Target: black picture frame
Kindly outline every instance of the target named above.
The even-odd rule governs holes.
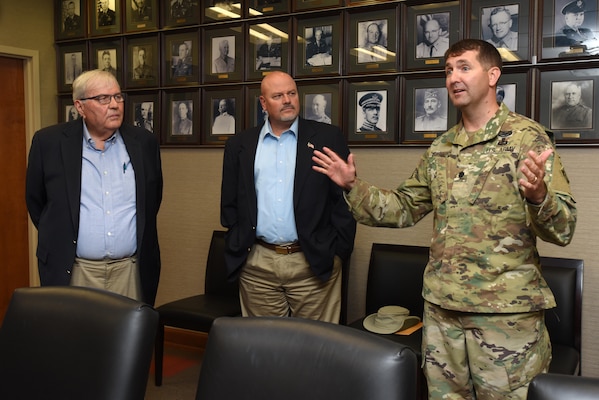
[[[288,13],[290,9],[289,0],[251,0],[250,5],[248,11],[248,17],[260,17],[268,15],[280,14],[284,13]]]
[[[597,95],[599,87],[599,64],[594,64],[593,68],[580,68],[565,70],[559,66],[551,66],[540,71],[537,98],[539,99],[538,106],[538,121],[554,133],[557,144],[578,145],[599,145],[599,105]]]
[[[461,39],[460,16],[460,1],[455,1],[418,5],[412,5],[407,7],[404,37],[405,49],[402,53],[404,57],[405,70],[441,69],[444,65],[444,52],[454,43]],[[430,32],[429,37],[435,38],[435,48],[430,53],[430,46],[427,41],[425,31]]]
[[[144,92],[135,92],[126,95],[126,106],[125,110],[127,122],[135,126],[144,128],[157,135],[160,140],[161,138],[161,112],[160,97],[158,93],[154,91],[148,91]]]
[[[241,81],[243,77],[244,63],[243,47],[245,43],[243,35],[243,26],[241,24],[230,26],[226,28],[211,29],[205,28],[203,32],[204,44],[204,63],[203,80],[205,83],[216,82],[234,82]],[[228,47],[228,54],[221,53],[225,47]],[[227,60],[223,61],[226,56]]]
[[[224,90],[216,88],[211,88],[203,90],[203,128],[201,144],[206,145],[224,145],[228,138],[241,131],[244,119],[243,88],[232,89]],[[226,114],[220,115],[219,110],[222,104],[226,107]]]
[[[300,97],[301,114],[304,119],[314,120],[342,127],[341,112],[342,103],[340,95],[342,92],[342,83],[338,80],[328,80],[330,81],[306,82],[300,82],[297,84]]]
[[[348,73],[396,72],[398,68],[397,24],[398,16],[398,8],[394,4],[393,7],[367,12],[359,11],[349,13],[349,40],[346,64]]]
[[[122,83],[123,69],[124,64],[123,59],[122,44],[122,40],[120,38],[112,40],[96,40],[91,42],[90,47],[90,63],[93,68],[101,69],[112,73],[116,77],[120,84]]]
[[[121,18],[122,14],[121,9],[121,0],[90,0],[89,15],[90,36],[100,36],[104,35],[117,34],[121,33]]]
[[[398,83],[397,79],[391,79],[389,80],[379,80],[371,82],[367,81],[363,82],[350,82],[348,85],[347,103],[344,109],[349,110],[346,114],[347,118],[345,124],[348,137],[348,144],[352,145],[367,144],[373,145],[388,144],[398,144],[398,136],[397,121],[399,108],[396,101],[398,90]],[[379,130],[372,130],[369,128],[363,128],[363,123],[367,118],[365,108],[361,105],[372,102],[367,99],[372,99],[377,97],[380,101],[380,106],[376,126]]]
[[[306,19],[301,19],[297,21],[297,43],[294,47],[295,51],[295,77],[301,77],[330,76],[339,75],[341,71],[340,55],[343,54],[343,36],[341,20],[341,14],[337,15]],[[315,39],[319,36],[321,37],[320,41],[321,45],[317,45]]]
[[[55,0],[55,36],[56,40],[61,40],[82,38],[86,36],[87,17],[86,4],[86,0]]]
[[[289,72],[289,42],[290,30],[289,21],[279,22],[264,23],[249,25],[247,35],[249,39],[249,46],[245,46],[247,50],[246,59],[250,61],[246,63],[247,68],[246,77],[249,80],[254,80],[261,79],[270,72],[275,71],[280,71]]]
[[[150,35],[148,36],[135,37],[127,40],[126,47],[126,58],[127,62],[125,67],[126,87],[131,88],[156,87],[158,85],[160,72],[159,65],[160,54],[157,36]],[[141,61],[142,57],[145,57],[145,62],[142,66]]]
[[[58,72],[59,92],[68,92],[72,90],[72,84],[75,78],[88,69],[88,55],[86,43],[76,43],[78,44],[59,45],[59,54],[58,61],[59,65]]]
[[[412,144],[427,145],[457,123],[458,113],[455,107],[451,104],[445,83],[445,79],[442,73],[433,73],[435,74],[417,75],[406,78],[402,97],[405,101],[402,122],[401,144]]]
[[[125,23],[126,32],[137,32],[157,29],[160,18],[157,0],[125,0],[125,9],[126,25]]]
[[[233,0],[203,0],[200,2],[203,6],[203,16],[202,20],[206,23],[218,21],[225,21],[239,19],[243,17],[243,9],[242,2]]]
[[[164,33],[164,42],[162,66],[163,82],[167,85],[171,85],[175,86],[197,84],[200,79],[199,50],[199,36],[197,30],[191,30],[181,33]]]
[[[507,64],[516,63],[527,63],[531,61],[532,50],[531,29],[533,25],[532,18],[534,14],[534,2],[527,0],[511,1],[507,0],[490,2],[486,0],[471,0],[470,37],[484,40],[494,45],[501,54],[503,62]]]
[[[582,24],[576,28],[581,34],[577,36],[573,29],[568,30],[566,22],[567,14],[563,13],[565,6],[571,3],[571,0],[545,0],[540,3],[542,15],[541,26],[542,36],[538,34],[539,40],[539,61],[544,61],[560,59],[586,59],[593,58],[599,54],[599,48],[595,39],[581,40],[583,35],[599,39],[599,0],[586,0],[580,4],[584,9],[584,19]],[[565,32],[563,28],[567,28]]]
[[[200,4],[198,0],[163,0],[161,11],[162,15],[161,20],[162,27],[176,27],[189,25],[200,24],[201,16]]]
[[[166,146],[179,146],[183,145],[190,146],[200,145],[200,116],[201,108],[199,96],[199,91],[197,90],[176,90],[164,92],[162,107],[164,117],[163,121],[162,136],[163,138],[162,143]],[[182,123],[180,114],[185,113],[187,122]],[[182,108],[184,103],[186,111]]]
[[[81,118],[81,117],[75,107],[71,95],[65,95],[59,96],[59,100],[58,121],[59,123],[72,121]]]
[[[342,5],[342,0],[292,0],[293,11],[302,11],[328,8],[335,7]]]
[[[504,68],[497,85],[496,91],[498,102],[503,101],[510,110],[522,115],[532,118],[532,114],[530,99],[532,96],[532,81],[533,71],[529,68]]]
[[[261,104],[260,99],[261,94],[260,85],[256,84],[257,85],[250,85],[246,87],[245,94],[246,113],[245,124],[245,129],[261,125],[268,118],[268,114],[263,109]]]

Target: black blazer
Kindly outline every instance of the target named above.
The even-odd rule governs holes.
[[[321,149],[325,146],[330,148],[346,159],[350,152],[339,127],[300,118],[299,123],[293,202],[299,242],[306,258],[314,274],[322,280],[327,280],[331,275],[334,255],[338,255],[344,260],[349,257],[353,249],[356,228],[356,224],[343,197],[342,189],[321,173],[314,171],[312,157],[314,149]],[[228,139],[225,146],[221,195],[221,224],[227,228],[225,260],[230,279],[236,278],[256,240],[257,210],[257,201],[254,180],[254,162],[261,126],[249,129]]]
[[[75,260],[78,235],[80,206],[83,132],[83,119],[74,121],[52,126],[42,129],[35,134],[30,149],[26,180],[26,202],[31,219],[38,230],[38,240],[37,255],[41,285],[69,285],[71,276],[71,270]],[[137,260],[139,267],[144,301],[153,306],[156,296],[161,266],[156,223],[157,215],[162,198],[163,183],[159,145],[156,136],[143,129],[124,124],[120,129],[136,177]]]

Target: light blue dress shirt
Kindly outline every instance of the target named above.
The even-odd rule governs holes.
[[[258,210],[256,236],[269,243],[278,244],[292,243],[298,239],[294,213],[293,198],[297,145],[298,119],[296,118],[289,130],[284,132],[278,137],[273,134],[268,119],[263,126],[259,137],[254,166],[256,194]]]

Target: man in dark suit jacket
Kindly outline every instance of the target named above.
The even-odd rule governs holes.
[[[335,148],[345,157],[350,153],[340,129],[334,126],[300,118],[297,87],[290,75],[276,70],[262,80],[260,101],[270,117],[265,123],[228,139],[224,155],[221,201],[221,224],[227,228],[225,261],[230,278],[240,278],[240,295],[243,316],[263,315],[292,316],[338,322],[341,278],[341,261],[349,257],[353,249],[356,223],[349,213],[341,190],[313,171],[311,159],[314,149]],[[288,272],[284,279],[278,274]],[[285,272],[285,266],[293,266]]]
[[[159,145],[155,136],[143,129],[123,124],[124,99],[117,81],[109,72],[94,70],[81,74],[72,86],[74,103],[82,117],[78,120],[44,128],[35,134],[31,146],[27,171],[26,200],[30,216],[38,231],[38,244],[37,253],[40,278],[42,286],[74,284],[76,269],[84,271],[87,264],[102,264],[102,269],[126,259],[124,264],[138,270],[136,274],[127,276],[135,282],[119,282],[119,285],[135,285],[135,293],[116,291],[154,305],[160,271],[160,256],[156,223],[157,215],[162,198],[163,183]],[[88,285],[112,290],[109,283],[96,279],[97,285]],[[114,161],[103,165],[93,161]]]

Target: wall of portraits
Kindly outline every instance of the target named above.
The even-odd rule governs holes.
[[[553,132],[559,145],[599,145],[599,98],[599,0],[461,0],[457,1],[307,0],[55,0],[55,36],[57,44],[59,119],[64,122],[74,118],[70,96],[72,81],[84,70],[97,67],[115,74],[126,96],[126,120],[160,135],[161,146],[222,146],[231,135],[265,120],[259,101],[259,82],[269,72],[280,70],[290,73],[297,80],[303,117],[341,126],[351,146],[425,146],[458,121],[459,114],[449,101],[444,78],[444,53],[451,44],[466,37],[485,40],[497,47],[504,61],[504,70],[497,89],[497,98],[511,109],[539,121]]]

